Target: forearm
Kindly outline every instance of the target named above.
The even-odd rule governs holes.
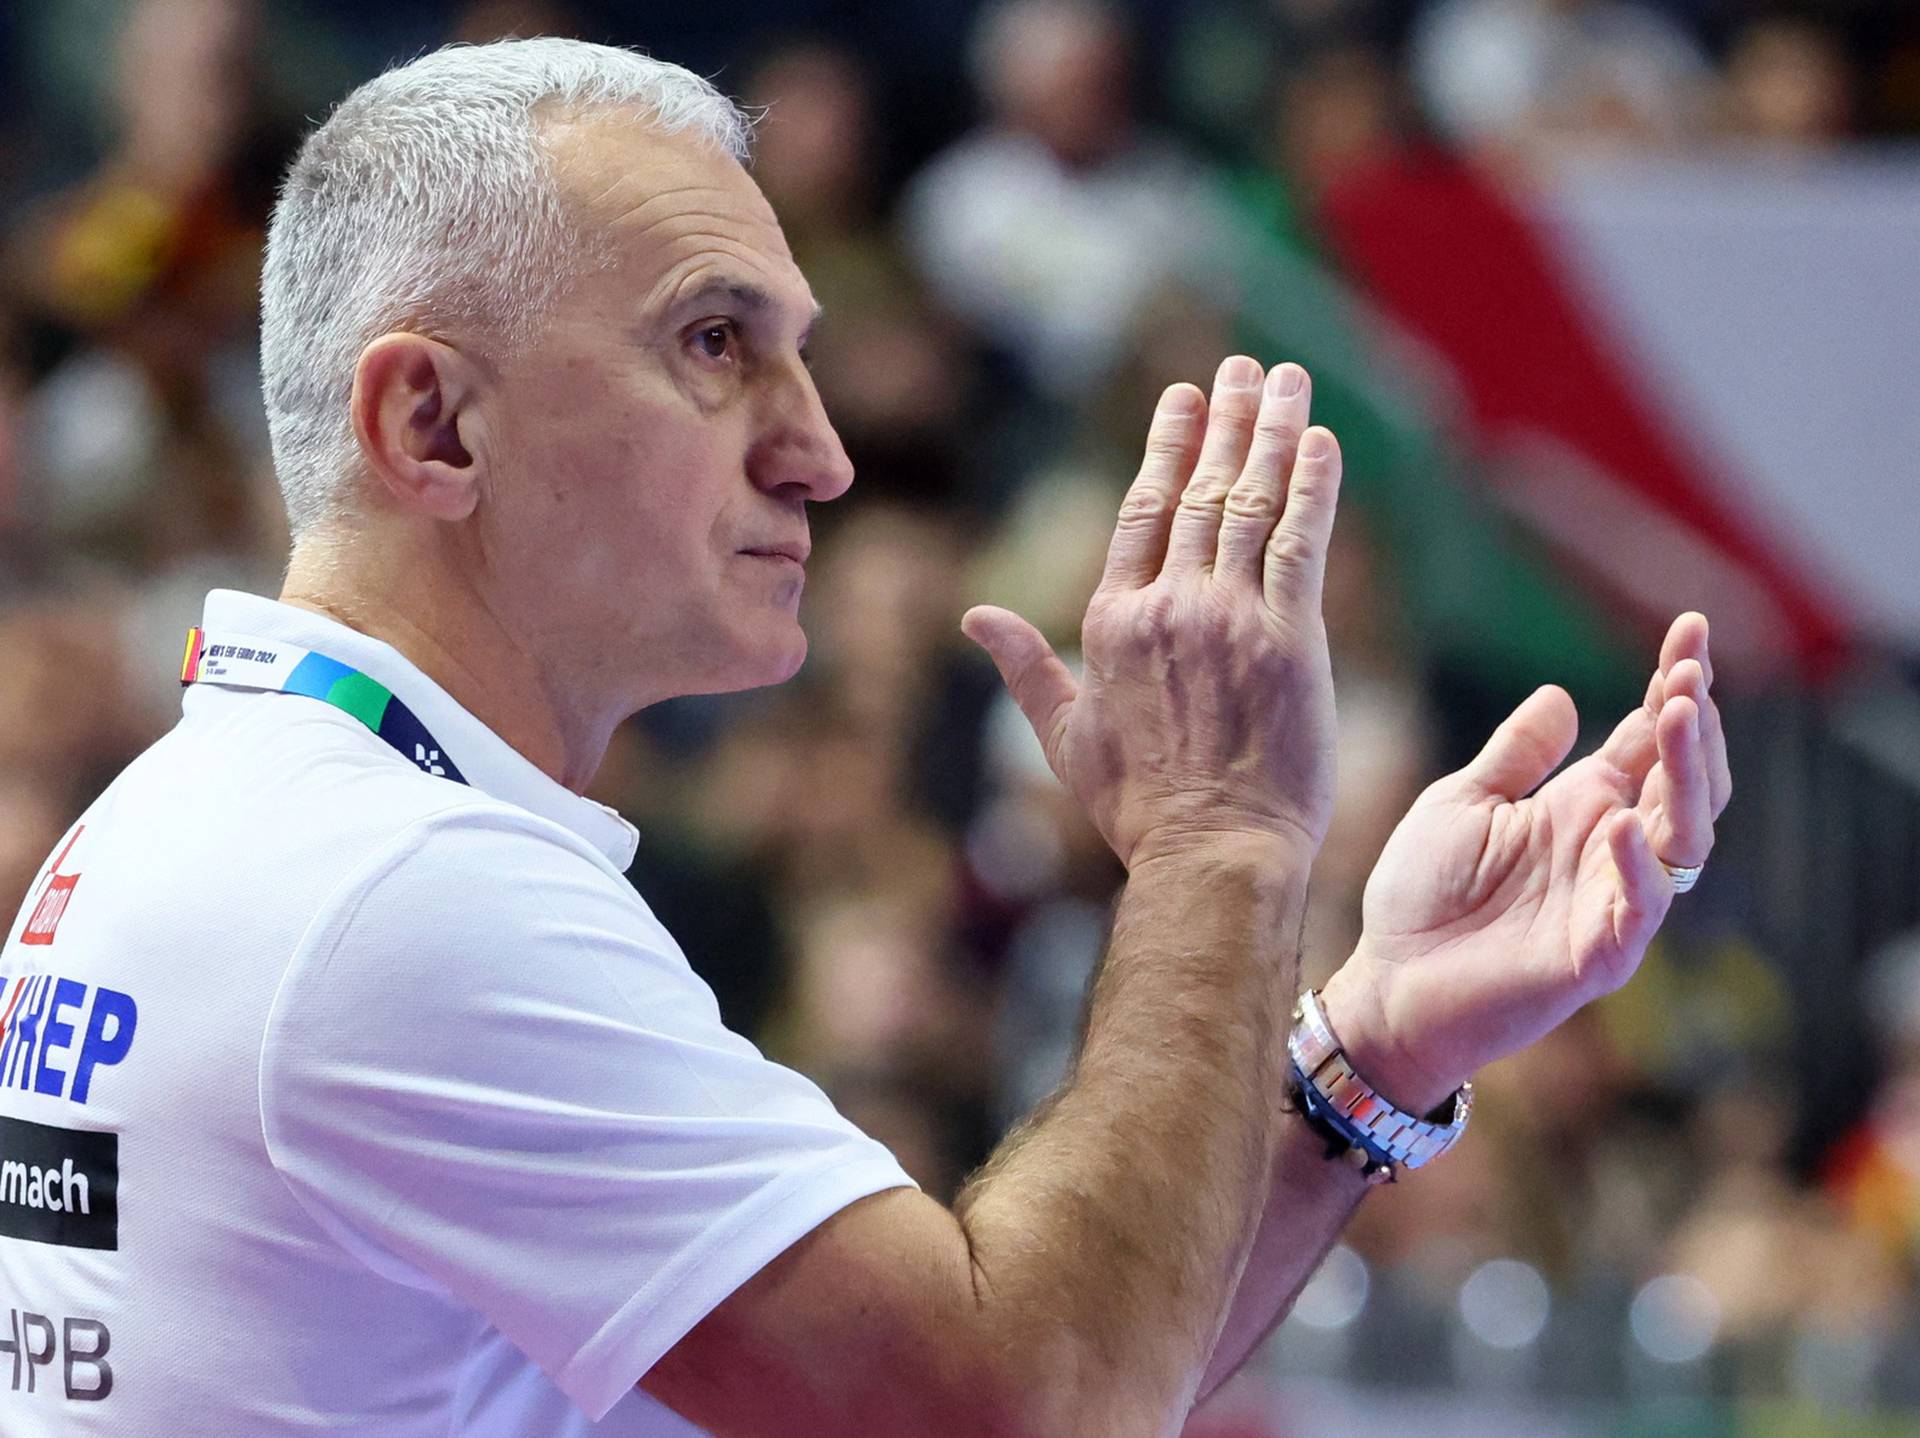
[[[1326,1142],[1314,1134],[1290,1103],[1274,1106],[1279,1138],[1270,1197],[1256,1239],[1202,1387],[1203,1398],[1233,1374],[1291,1307],[1295,1298],[1352,1214],[1368,1185],[1354,1165],[1326,1157]],[[1321,1005],[1355,1068],[1388,1100],[1414,1113],[1425,1113],[1443,1100],[1450,1086],[1409,1068],[1398,1054],[1382,1042],[1377,1000],[1349,963],[1336,973],[1321,992]]]
[[[1262,843],[1165,856],[1136,866],[1118,907],[1114,936],[1090,1005],[1087,1033],[1073,1077],[1058,1095],[1006,1144],[959,1201],[986,1320],[1004,1345],[1015,1346],[1084,1431],[1159,1433],[1183,1416],[1197,1391],[1268,1200],[1279,1130],[1272,1119],[1281,1091],[1308,855]]]
[[[1204,1399],[1235,1373],[1284,1316],[1350,1218],[1368,1187],[1354,1165],[1326,1158],[1326,1142],[1312,1133],[1294,1110],[1276,1105],[1278,1134],[1272,1179],[1263,1216],[1198,1395]]]

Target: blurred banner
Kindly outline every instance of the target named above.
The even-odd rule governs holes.
[[[1756,660],[1796,657],[1818,668],[1852,638],[1910,647],[1920,636],[1920,591],[1912,561],[1920,540],[1920,316],[1900,298],[1920,291],[1920,171],[1910,158],[1848,158],[1799,163],[1735,153],[1688,159],[1655,155],[1566,157],[1549,172],[1501,183],[1450,158],[1417,151],[1351,178],[1327,198],[1330,241],[1390,319],[1434,353],[1487,450],[1494,492],[1598,582],[1657,612],[1695,605],[1715,614],[1717,642]]]

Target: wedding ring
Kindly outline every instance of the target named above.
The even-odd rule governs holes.
[[[1679,866],[1667,864],[1661,860],[1662,866],[1671,878],[1674,895],[1687,893],[1694,887],[1703,872],[1704,864],[1689,866]]]

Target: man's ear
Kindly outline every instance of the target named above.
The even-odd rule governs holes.
[[[478,501],[485,454],[478,405],[479,373],[469,360],[447,344],[415,333],[393,332],[376,338],[362,351],[356,368],[351,400],[352,425],[371,473],[404,511],[439,520],[456,521],[469,517]]]

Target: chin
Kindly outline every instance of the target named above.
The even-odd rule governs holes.
[[[808,652],[808,641],[797,625],[790,621],[783,635],[734,636],[733,652],[736,659],[723,670],[709,675],[698,691],[705,693],[729,693],[782,684],[793,678],[800,670]]]
[[[765,686],[784,683],[796,676],[804,664],[808,651],[808,642],[805,635],[796,628],[794,636],[777,662],[772,667],[768,677],[759,682]]]

